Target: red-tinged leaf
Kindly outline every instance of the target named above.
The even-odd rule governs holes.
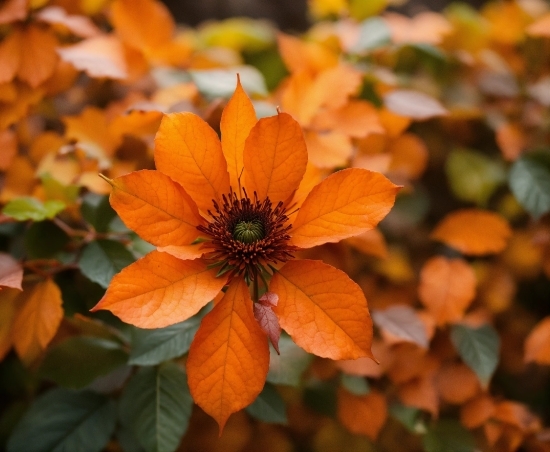
[[[510,227],[505,219],[496,213],[479,209],[464,209],[457,210],[449,214],[437,224],[431,235],[432,239],[440,241],[453,248],[467,255],[481,255],[494,253],[498,253],[504,250],[512,233]]]
[[[45,280],[25,289],[17,298],[18,308],[13,324],[13,340],[15,349],[20,358],[26,363],[31,363],[43,352],[54,336],[57,331],[63,317],[61,292],[56,284],[50,279]]]
[[[291,231],[291,244],[303,248],[308,248],[329,242],[334,242],[363,233],[375,227],[389,212],[395,201],[395,197],[400,187],[394,184],[381,174],[358,168],[350,168],[335,173],[325,179],[310,192],[298,212]]]
[[[46,23],[63,25],[74,34],[79,37],[88,38],[101,34],[101,30],[96,26],[90,18],[80,15],[69,15],[62,7],[56,6],[49,6],[40,10],[36,15],[37,19]]]
[[[180,184],[196,203],[201,211],[206,212],[213,209],[212,199],[221,202],[222,195],[229,193],[229,175],[226,163],[217,134],[206,122],[196,115],[189,113],[173,113],[163,117],[160,127],[155,138],[155,147],[154,156],[157,169],[167,175]]]
[[[418,120],[425,120],[434,117],[447,115],[448,111],[434,98],[421,92],[408,90],[394,90],[384,96],[384,102],[386,107],[391,111],[399,115],[409,117]]]
[[[84,71],[91,77],[100,78],[123,79],[127,78],[128,72],[123,45],[118,38],[113,35],[102,35],[86,39],[76,44],[64,47],[57,50],[62,60],[69,62],[76,68]]]
[[[222,113],[220,126],[221,132],[221,141],[223,153],[227,162],[230,179],[230,183],[232,187],[239,187],[239,179],[242,185],[244,184],[243,169],[244,169],[243,154],[246,140],[252,128],[257,122],[255,111],[252,103],[243,88],[238,77],[236,90],[235,91]]]
[[[415,310],[409,306],[403,305],[396,305],[388,308],[382,311],[374,311],[372,315],[375,324],[382,330],[382,334],[390,337],[390,342],[412,342],[422,347],[427,348],[429,344],[428,343],[427,331],[423,322],[417,315]]]
[[[337,394],[338,399],[337,412],[338,419],[349,431],[355,434],[365,435],[373,441],[376,441],[379,433],[387,419],[388,413],[386,397],[382,394],[376,391],[372,391],[368,394],[363,396],[354,395],[344,389],[340,388]]]
[[[106,293],[92,311],[103,309],[109,310],[127,323],[143,328],[160,328],[183,321],[195,314],[204,306],[215,297],[225,284],[225,279],[215,277],[216,270],[210,270],[202,260],[184,261],[176,258],[169,254],[156,251],[152,251],[114,276]]]
[[[158,47],[169,42],[171,40],[175,30],[175,25],[172,17],[168,9],[162,2],[154,0],[115,0],[111,6],[112,22],[114,28],[116,32],[127,44],[136,49],[147,52],[152,48]]]
[[[249,290],[242,278],[234,278],[223,298],[203,319],[190,348],[187,364],[188,384],[193,398],[198,405],[218,422],[220,429],[220,435],[227,420],[231,414],[245,407],[254,401],[263,388],[269,367],[269,350],[266,336],[254,318]]]
[[[278,297],[275,293],[267,292],[260,298],[258,303],[254,303],[254,315],[258,323],[262,329],[267,335],[278,354],[280,354],[278,344],[281,332],[281,328],[277,317],[273,311],[273,307],[277,306],[278,301]]]
[[[0,7],[0,24],[6,24],[22,20],[26,18],[28,9],[27,4],[28,0],[6,0]]]
[[[0,253],[0,286],[12,288],[22,290],[23,269],[20,263],[15,260],[11,255],[4,253]]]
[[[285,113],[280,113],[274,116],[260,119],[251,130],[244,146],[244,164],[246,172],[245,184],[251,195],[256,192],[260,200],[269,197],[273,205],[287,201],[298,187],[305,173],[308,158],[306,145],[300,125],[289,115]]]
[[[113,188],[110,198],[110,203],[126,225],[137,233],[143,239],[158,247],[179,246],[188,246],[200,235],[196,227],[203,222],[195,203],[180,185],[159,171],[149,170],[142,170],[119,177],[110,181]]]
[[[477,281],[472,267],[465,261],[461,259],[449,259],[438,255],[425,263],[420,275],[419,298],[433,316],[438,326],[461,320],[467,308],[475,298]]]
[[[372,336],[372,324],[365,297],[360,287],[343,272],[320,261],[304,260],[294,260],[287,263],[273,275],[270,285],[270,292],[276,293],[280,297],[277,306],[273,308],[283,329],[289,333],[295,343],[307,351],[316,355],[333,359],[356,359],[362,357],[374,358],[371,352]]]
[[[525,356],[524,358],[525,362],[535,362],[542,365],[550,365],[550,315],[541,320],[533,329],[529,334],[525,342]]]

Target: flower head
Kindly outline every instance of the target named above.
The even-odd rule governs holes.
[[[190,113],[175,113],[164,116],[155,140],[155,170],[137,171],[112,180],[111,204],[128,227],[158,248],[115,275],[105,295],[94,309],[108,309],[125,321],[142,328],[159,328],[185,320],[195,314],[223,290],[223,296],[204,318],[191,346],[187,362],[189,386],[195,401],[218,421],[222,428],[230,414],[250,404],[263,388],[269,365],[268,334],[275,346],[281,326],[304,349],[317,355],[334,359],[353,359],[363,356],[371,356],[372,324],[363,292],[345,273],[319,261],[293,259],[297,250],[344,239],[372,229],[389,212],[399,188],[380,174],[361,169],[346,169],[333,174],[316,184],[315,171],[308,170],[306,145],[299,124],[286,112],[256,120],[253,105],[238,82],[236,90],[223,112],[221,123],[221,138],[199,117]]]

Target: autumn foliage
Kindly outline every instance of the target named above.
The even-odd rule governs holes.
[[[158,0],[8,0],[0,4],[0,439],[6,451],[298,451],[550,451],[550,44],[550,8],[544,1],[489,1],[479,12],[459,2],[438,13],[425,11],[411,17],[387,10],[392,1],[309,0],[312,27],[302,35],[286,33],[262,21],[237,18],[190,28],[178,25]]]

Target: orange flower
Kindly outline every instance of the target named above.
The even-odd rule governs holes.
[[[345,273],[319,261],[293,259],[295,251],[357,235],[373,228],[391,209],[399,188],[380,174],[361,169],[348,169],[332,174],[312,189],[304,199],[299,189],[311,183],[306,179],[307,151],[300,125],[289,115],[282,113],[257,121],[252,104],[239,83],[223,113],[221,123],[221,143],[215,132],[199,117],[190,113],[169,114],[163,118],[155,140],[155,170],[137,171],[109,181],[113,188],[110,201],[126,225],[158,248],[116,275],[102,300],[92,310],[108,309],[124,321],[142,328],[159,328],[185,320],[195,314],[226,287],[223,297],[204,318],[191,346],[187,362],[188,382],[194,400],[218,421],[221,430],[230,414],[250,404],[262,390],[269,367],[268,335],[276,347],[279,325],[306,351],[333,359],[352,359],[371,356],[372,324],[363,292]]]

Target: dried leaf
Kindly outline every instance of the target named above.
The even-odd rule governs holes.
[[[278,301],[278,297],[275,293],[267,292],[259,299],[258,303],[254,303],[254,315],[258,323],[262,329],[267,335],[278,354],[280,353],[278,344],[281,332],[281,328],[277,317],[273,311],[273,307],[277,306]]]

